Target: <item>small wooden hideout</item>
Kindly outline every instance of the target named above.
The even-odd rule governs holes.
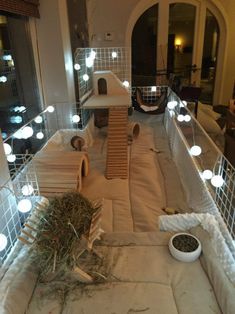
[[[41,195],[47,197],[51,197],[60,194],[64,193],[70,190],[77,190],[80,192],[82,188],[82,177],[88,175],[89,169],[89,163],[88,156],[85,152],[75,151],[50,151],[44,152],[43,150],[36,154],[34,158],[34,162],[35,170],[37,174],[38,183]]]

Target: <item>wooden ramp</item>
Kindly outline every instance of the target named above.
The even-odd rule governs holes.
[[[128,114],[128,107],[115,107],[109,109],[108,135],[107,151],[106,168],[106,178],[109,179],[120,178],[124,179],[128,178],[128,138],[127,134]]]
[[[59,151],[43,152],[43,151],[36,154],[33,160],[38,181],[38,183],[41,195],[48,197],[64,193],[70,190],[76,190],[80,191],[82,187],[82,176],[87,176],[89,169],[89,163],[87,154],[83,152],[74,151],[70,152]]]

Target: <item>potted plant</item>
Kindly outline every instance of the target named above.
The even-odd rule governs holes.
[[[169,249],[173,257],[180,261],[187,262],[192,262],[196,260],[200,255],[201,251],[201,244],[198,238],[188,233],[178,233],[171,237],[171,238],[169,242]]]

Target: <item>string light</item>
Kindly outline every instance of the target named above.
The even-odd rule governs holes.
[[[34,132],[32,128],[33,127],[27,126],[23,128],[22,131],[22,138],[26,139],[30,138],[33,134]]]
[[[9,55],[5,55],[1,58],[5,61],[11,61],[12,60],[12,56],[10,54]]]
[[[5,76],[0,76],[0,82],[4,83],[7,82],[7,77]]]
[[[151,92],[156,92],[157,91],[157,87],[156,86],[152,86],[151,88]]]
[[[84,73],[83,78],[84,81],[88,81],[89,79],[89,77],[86,73],[85,75]]]
[[[202,178],[205,180],[210,180],[212,178],[213,174],[211,170],[204,170],[202,174]]]
[[[6,247],[8,242],[7,237],[3,234],[1,232],[0,237],[0,252],[4,250]]]
[[[54,112],[55,109],[54,106],[51,105],[47,107],[47,111],[50,113]]]
[[[74,69],[78,71],[78,70],[82,69],[81,68],[80,64],[76,63],[74,65]]]
[[[96,53],[93,49],[90,53],[90,58],[94,60],[96,56]]]
[[[177,101],[170,101],[170,103],[169,101],[167,105],[168,109],[173,110],[177,105]]]
[[[90,57],[87,57],[85,62],[87,67],[90,68],[92,67],[94,63],[94,59],[89,56]]]
[[[180,113],[177,117],[177,119],[179,122],[183,122],[184,120],[184,116],[181,114]]]
[[[224,184],[224,180],[223,180],[222,176],[218,175],[214,175],[211,179],[211,184],[215,187],[220,187]]]
[[[36,135],[36,138],[41,140],[42,139],[44,138],[44,134],[42,132],[38,132]]]
[[[7,161],[13,163],[11,162],[15,162],[16,158],[17,157],[13,154],[11,154],[7,156]]]
[[[3,144],[4,150],[6,155],[10,155],[12,151],[12,150],[11,146],[7,143],[5,143]]]
[[[30,211],[32,207],[32,204],[30,200],[28,199],[23,199],[20,201],[19,202],[17,206],[18,210],[23,213],[26,213]]]
[[[190,154],[193,156],[199,156],[201,154],[202,150],[200,146],[195,145],[191,147],[190,150]]]
[[[112,57],[113,59],[117,58],[117,52],[113,51],[112,53]]]
[[[186,122],[190,122],[191,120],[191,116],[188,114],[187,113],[184,117],[184,121]]]
[[[31,186],[33,185],[28,184],[24,185],[21,189],[21,191],[24,196],[28,196],[32,194],[34,192],[34,188]]]
[[[123,85],[127,88],[128,88],[130,84],[129,83],[126,79],[124,82],[123,80]]]
[[[18,139],[22,139],[23,135],[22,137],[22,129],[19,130],[13,134],[13,137]]]
[[[2,132],[1,134],[3,139],[6,139],[7,137],[7,133],[6,132]]]
[[[10,122],[13,123],[19,124],[22,123],[23,120],[21,116],[14,116],[10,117]]]
[[[35,123],[39,124],[42,123],[43,119],[41,116],[38,116],[34,119]]]
[[[78,123],[80,120],[80,116],[78,115],[73,115],[72,118],[72,122],[74,123]]]

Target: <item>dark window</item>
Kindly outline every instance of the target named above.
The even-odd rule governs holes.
[[[19,16],[11,14],[6,14],[0,11],[0,126],[3,138],[4,139],[12,134],[18,129],[38,114],[41,110],[38,91],[32,48],[29,33],[28,18],[23,16]],[[17,151],[22,152],[21,147]]]

